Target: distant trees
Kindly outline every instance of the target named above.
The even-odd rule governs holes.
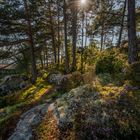
[[[111,46],[115,46],[116,41],[113,40],[118,37],[118,28],[121,27],[121,22],[120,18],[122,14],[120,11],[121,11],[120,3],[114,0],[103,0],[101,1],[95,1],[94,5],[96,5],[97,6],[93,6],[93,15],[94,19],[92,19],[92,23],[91,27],[93,38],[94,36],[94,41],[97,41],[98,45],[99,43],[100,49],[101,51],[106,48]],[[118,6],[114,8],[114,5],[116,5]]]
[[[73,5],[71,9],[72,11],[72,71],[75,71],[76,69],[76,55],[77,41],[77,16],[78,12],[77,14],[78,10],[77,12],[78,7],[77,9],[76,4],[77,3],[73,2]]]
[[[64,46],[65,50],[65,70],[68,74],[69,70],[69,60],[68,51],[68,47],[67,42],[68,44],[67,35],[67,18],[68,20],[67,16],[67,12],[65,11],[67,11],[67,7],[66,2],[67,1],[63,0],[63,9],[64,23],[64,44],[65,48]]]
[[[138,60],[138,55],[136,39],[135,6],[135,0],[123,0],[125,1],[117,0],[95,0],[93,1],[89,0],[81,6],[80,4],[80,0],[39,0],[41,1],[26,0],[14,1],[10,0],[0,2],[0,26],[1,24],[0,33],[0,59],[6,61],[10,63],[19,63],[19,60],[25,59],[23,65],[27,64],[29,66],[23,68],[26,72],[29,71],[32,78],[32,82],[35,83],[37,76],[37,70],[41,68],[43,69],[48,68],[52,66],[58,69],[64,66],[64,71],[68,73],[77,69],[81,63],[81,72],[83,68],[84,56],[83,50],[87,51],[85,50],[92,44],[96,44],[95,46],[101,51],[109,47],[116,46],[120,46],[122,39],[128,39],[129,45],[129,63],[132,63]],[[128,21],[126,22],[127,15],[126,17],[127,4],[128,6]],[[80,63],[76,60],[81,58]],[[127,36],[127,29],[129,34]],[[127,22],[128,22],[128,30],[127,27]],[[22,59],[18,58],[22,57]],[[85,59],[89,60],[88,58]]]

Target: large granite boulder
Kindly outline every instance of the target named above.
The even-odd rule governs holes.
[[[131,129],[132,121],[132,117],[129,118],[128,110],[132,111],[132,107],[130,106],[132,98],[122,91],[123,92],[117,93],[109,93],[105,95],[96,90],[96,88],[90,85],[86,85],[73,89],[69,92],[66,93],[52,103],[46,103],[33,108],[22,115],[20,120],[13,134],[8,140],[28,140],[33,139],[34,135],[33,130],[40,124],[42,119],[47,115],[49,118],[49,113],[51,113],[51,118],[55,119],[55,121],[50,121],[56,125],[56,129],[52,126],[49,126],[49,130],[56,130],[59,129],[59,133],[63,139],[67,139],[71,135],[73,139],[81,140],[108,139],[118,139],[118,137],[121,133],[124,126],[122,122],[120,128],[116,126],[120,125],[120,116],[124,121],[128,119],[128,120],[131,125],[129,126]],[[45,119],[45,123],[49,124],[50,119],[46,120]],[[129,136],[131,132],[125,129]],[[42,131],[44,136],[44,131]],[[123,108],[125,105],[125,109]],[[133,112],[130,113],[134,114]]]
[[[91,102],[94,100],[99,98],[99,96],[98,92],[95,91],[90,89],[90,88],[87,84],[86,86],[82,86],[72,90],[66,94],[62,96],[63,97],[58,99],[53,103],[49,103],[51,104],[46,103],[35,107],[26,112],[22,115],[21,114],[20,120],[17,125],[15,131],[8,140],[29,140],[34,138],[34,134],[33,131],[41,122],[45,115],[46,114],[50,112],[51,112],[57,123],[57,126],[61,129],[65,129],[65,130],[72,127],[74,125],[75,121],[75,116],[80,110],[81,108],[81,112],[83,109],[80,107],[84,105],[86,106],[86,102]],[[89,120],[91,116],[88,113],[87,116],[87,121],[91,121]],[[100,103],[98,103],[99,105],[97,106],[100,106]],[[86,110],[89,111],[91,110]]]
[[[58,73],[50,73],[47,77],[47,81],[52,84],[59,85],[62,79],[62,74]]]
[[[77,87],[81,85],[83,80],[82,74],[79,72],[74,72],[70,74],[63,75],[60,73],[50,73],[47,78],[48,79],[46,79],[49,83],[54,84],[57,86],[58,90],[60,90],[66,92],[71,90],[72,89]]]
[[[59,86],[59,90],[65,92],[71,91],[70,90],[75,88],[83,84],[83,78],[81,73],[79,72],[73,72],[73,73],[65,75],[62,76],[61,81]]]
[[[101,106],[101,104],[99,104],[97,105],[96,101],[101,102],[99,98],[100,96],[98,92],[90,87],[89,85],[84,85],[86,86],[81,86],[77,88],[72,90],[68,93],[64,95],[59,99],[57,99],[56,104],[56,112],[58,112],[59,119],[58,123],[59,122],[60,127],[68,127],[74,124],[75,122],[75,116],[80,110],[80,112],[85,114],[86,116],[87,122],[89,118],[93,117],[91,112],[93,108],[91,107],[95,106],[97,107],[97,111]],[[84,110],[84,107],[82,106],[89,106],[88,110]]]
[[[38,125],[41,121],[43,118],[43,117],[47,111],[48,107],[48,105],[46,104],[42,104],[44,105],[40,105],[35,107],[24,113],[21,117],[19,122],[18,123],[14,133],[11,136],[8,140],[31,140],[33,137],[33,131],[32,129]]]
[[[10,91],[17,90],[24,88],[28,85],[28,77],[19,75],[9,75],[11,76],[7,76],[3,78],[1,83],[0,84],[0,93],[1,97],[2,95],[6,95],[10,93]]]

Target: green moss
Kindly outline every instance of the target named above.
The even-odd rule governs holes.
[[[105,73],[109,73],[111,74],[118,73],[122,72],[122,70],[124,66],[124,64],[122,60],[118,58],[113,54],[106,54],[102,56],[101,56],[97,62],[96,65],[96,74]]]
[[[50,140],[52,139],[57,140],[59,139],[59,135],[60,135],[56,120],[55,119],[52,112],[48,112],[44,118],[44,119],[37,129],[36,132],[36,134],[39,140]]]
[[[46,95],[46,99],[55,99],[60,97],[65,93],[63,92],[54,92],[48,95]]]

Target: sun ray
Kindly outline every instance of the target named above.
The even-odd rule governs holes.
[[[81,4],[85,4],[86,2],[86,0],[80,0],[81,2]]]

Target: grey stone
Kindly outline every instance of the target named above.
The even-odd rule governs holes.
[[[14,133],[9,139],[10,140],[17,140],[17,137],[19,137],[19,139],[18,140],[30,140],[28,139],[32,138],[32,129],[38,125],[40,125],[39,124],[47,112],[50,111],[53,113],[53,116],[57,122],[58,126],[65,129],[72,127],[75,122],[75,115],[79,112],[80,112],[84,113],[86,120],[85,118],[85,122],[89,123],[92,122],[92,123],[97,122],[99,121],[104,123],[108,118],[107,114],[105,112],[93,111],[93,107],[96,110],[101,109],[102,101],[103,100],[99,99],[99,94],[95,91],[93,91],[89,90],[89,86],[87,85],[85,85],[72,90],[69,92],[63,95],[61,95],[63,96],[55,101],[55,102],[48,105],[47,103],[42,105],[37,106],[31,109],[22,115],[20,120]],[[88,111],[83,109],[88,108]],[[86,113],[83,111],[87,111]]]
[[[44,105],[40,105],[33,108],[28,111],[22,115],[20,121],[18,123],[14,133],[12,135],[8,140],[30,140],[32,137],[32,128],[36,126],[40,123],[44,116],[47,111],[48,105],[49,104],[42,104]]]
[[[8,76],[7,76],[3,78],[1,83],[0,84],[0,96],[4,96],[8,94],[9,94],[13,93],[9,91],[18,90],[24,88],[29,84],[27,80],[26,81],[21,77],[23,76],[17,75],[10,75]]]

